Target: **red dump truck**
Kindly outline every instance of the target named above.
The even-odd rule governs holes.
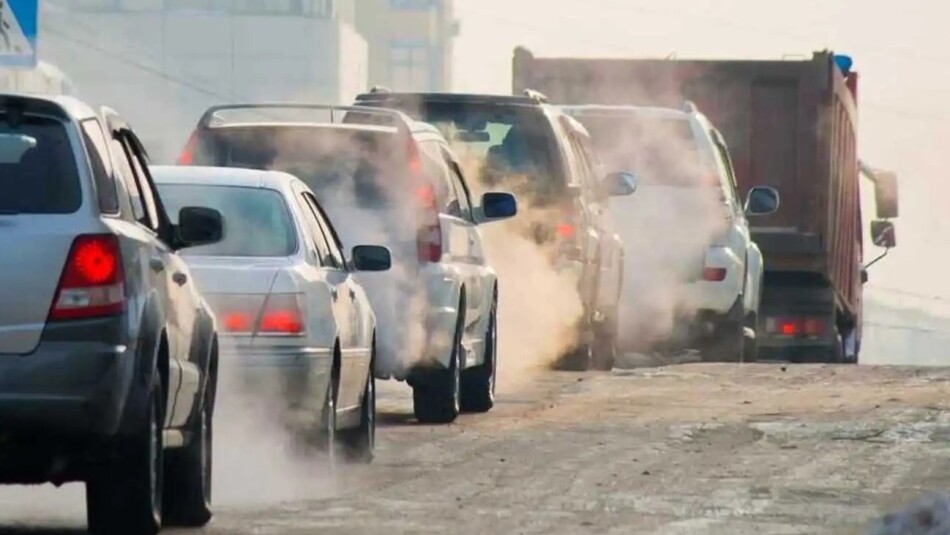
[[[522,47],[515,50],[512,86],[517,95],[528,89],[541,92],[554,104],[627,104],[683,108],[687,101],[694,103],[723,134],[731,152],[741,196],[753,185],[770,185],[779,191],[782,203],[775,214],[750,220],[752,235],[765,257],[765,272],[757,340],[761,357],[832,362],[857,362],[861,338],[863,285],[866,281],[859,178],[862,173],[874,183],[879,221],[872,223],[873,243],[888,248],[895,246],[893,223],[888,220],[897,216],[896,178],[894,173],[874,171],[859,161],[856,150],[858,73],[851,71],[851,59],[827,51],[815,53],[811,59],[790,61],[538,58]]]

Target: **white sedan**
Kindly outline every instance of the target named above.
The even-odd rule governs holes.
[[[282,172],[238,169],[158,166],[152,169],[163,203],[170,214],[177,214],[181,206],[208,206],[220,211],[225,222],[223,241],[189,250],[185,258],[196,278],[198,287],[218,317],[222,348],[222,366],[234,365],[254,378],[247,386],[259,386],[267,376],[278,385],[287,425],[300,436],[317,436],[319,446],[332,452],[338,443],[353,461],[370,461],[375,445],[375,381],[371,372],[375,355],[376,320],[365,293],[353,276],[358,271],[387,271],[392,263],[387,247],[355,246],[350,257],[345,256],[335,230],[310,189],[296,177]]]

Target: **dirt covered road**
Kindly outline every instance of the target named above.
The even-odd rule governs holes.
[[[383,382],[379,457],[371,467],[344,467],[329,473],[281,464],[250,445],[216,444],[242,452],[218,460],[216,477],[219,506],[215,521],[204,533],[240,535],[451,533],[459,534],[574,533],[680,533],[769,534],[863,533],[872,519],[930,490],[950,488],[950,370],[934,368],[690,364],[598,374],[547,373],[516,392],[509,392],[490,415],[465,416],[451,426],[419,426],[412,422],[409,391]],[[2,526],[31,526],[23,533],[78,533],[83,527],[81,489],[31,491],[58,505],[55,517],[29,508],[2,507]],[[0,497],[5,503],[15,489],[6,489]],[[285,479],[297,479],[290,489]]]

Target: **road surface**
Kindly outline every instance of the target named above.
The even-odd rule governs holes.
[[[871,520],[928,491],[950,487],[950,369],[864,366],[687,364],[598,374],[545,373],[504,396],[492,414],[465,416],[450,426],[421,426],[411,422],[411,394],[400,385],[381,383],[379,453],[373,466],[324,469],[319,462],[288,462],[277,444],[269,443],[247,422],[218,418],[216,481],[217,517],[204,532],[209,535],[397,534],[640,533],[804,534],[865,532]],[[82,487],[3,489],[0,495],[0,534],[70,535],[84,532]]]

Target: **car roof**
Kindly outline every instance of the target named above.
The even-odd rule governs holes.
[[[356,98],[357,103],[363,102],[382,103],[389,101],[406,102],[418,101],[448,103],[464,103],[507,104],[531,106],[543,106],[545,103],[533,97],[524,95],[484,94],[468,93],[422,92],[377,92],[360,94]]]
[[[17,101],[39,108],[54,106],[71,121],[80,121],[98,117],[96,110],[84,102],[74,97],[58,95],[54,96],[11,92],[0,92],[0,109],[9,101]]]
[[[201,166],[172,166],[163,165],[148,167],[157,184],[166,184],[244,187],[285,191],[292,182],[300,180],[295,176],[281,171]]]
[[[560,109],[571,115],[635,115],[648,116],[652,118],[667,119],[689,119],[690,114],[685,111],[673,108],[651,106],[617,105],[585,104],[587,105],[568,105],[560,106]]]
[[[313,122],[270,122],[263,121],[259,122],[249,122],[231,123],[223,125],[216,125],[207,127],[211,130],[221,130],[245,128],[301,128],[328,129],[385,133],[390,133],[394,134],[398,132],[397,127],[360,124],[345,124]]]

